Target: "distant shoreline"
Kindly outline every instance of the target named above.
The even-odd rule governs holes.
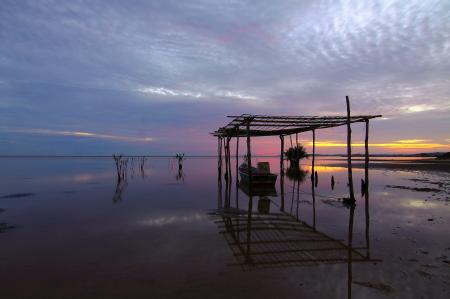
[[[113,157],[113,154],[109,155],[0,155],[0,158],[109,158]],[[403,154],[394,155],[380,154],[369,155],[370,158],[384,158],[388,161],[390,161],[389,158],[421,158],[424,160],[428,161],[437,157],[433,155],[425,156],[420,156],[420,154],[407,155]],[[342,159],[346,158],[346,155],[338,154],[316,154],[316,157],[327,158],[342,158]],[[125,157],[164,157],[168,158],[175,157],[175,154],[171,155],[122,155]],[[201,158],[218,158],[218,155],[187,155],[184,157]],[[353,160],[364,160],[365,155],[357,154],[351,156]],[[252,157],[258,157],[279,158],[279,155],[252,155]],[[313,156],[309,154],[307,158],[311,158]],[[239,155],[242,159],[245,155]],[[233,157],[236,155],[232,155],[232,159]],[[418,161],[416,160],[410,160],[413,161]],[[380,161],[382,159],[377,159]]]

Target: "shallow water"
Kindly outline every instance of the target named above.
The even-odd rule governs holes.
[[[117,184],[114,161],[110,158],[0,158],[0,278],[3,298],[292,298],[450,298],[450,200],[449,196],[450,176],[444,172],[420,172],[371,169],[368,201],[361,195],[360,181],[364,176],[364,169],[354,169],[354,183],[358,201],[354,210],[338,199],[348,197],[346,168],[331,166],[343,161],[326,159],[317,161],[318,186],[312,189],[308,161],[302,167],[307,173],[302,183],[284,176],[284,196],[278,179],[275,191],[249,198],[243,190],[236,188],[234,171],[231,186],[218,183],[216,158],[188,158],[184,163],[183,172],[179,173],[174,160],[167,158],[148,158],[142,172],[139,158],[129,162],[126,181]],[[273,172],[279,173],[279,160],[275,158],[256,158],[254,162],[269,161]],[[337,184],[331,189],[331,175]]]

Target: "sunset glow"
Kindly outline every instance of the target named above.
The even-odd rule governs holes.
[[[383,143],[369,143],[369,147],[372,147],[388,149],[438,149],[436,148],[443,149],[450,149],[450,144],[431,143],[422,142],[422,140],[399,140],[391,142]],[[315,147],[346,147],[348,144],[340,142],[332,141],[316,141]],[[363,143],[352,143],[352,147],[363,147],[366,145]],[[308,146],[312,146],[312,142],[308,142]]]

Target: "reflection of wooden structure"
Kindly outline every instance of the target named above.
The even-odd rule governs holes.
[[[315,215],[314,186],[312,195],[313,199],[313,222],[312,226],[298,218],[298,210],[300,201],[299,194],[300,181],[294,181],[290,213],[283,211],[270,211],[269,205],[278,205],[266,196],[277,196],[276,192],[270,195],[269,192],[256,189],[251,192],[240,185],[239,189],[243,191],[248,201],[244,205],[238,196],[239,192],[236,192],[236,202],[234,206],[231,202],[231,190],[229,190],[231,183],[226,180],[225,202],[222,206],[222,198],[220,194],[218,209],[211,212],[210,214],[224,236],[237,261],[235,265],[239,265],[245,270],[273,267],[304,266],[327,264],[360,262],[377,261],[370,258],[369,239],[368,205],[366,205],[366,243],[364,247],[352,247],[354,205],[350,207],[348,239],[347,243],[332,237],[315,229]],[[255,211],[255,200],[256,196],[260,197]],[[297,212],[293,211],[294,198],[297,206]]]
[[[275,186],[268,185],[262,185],[260,186],[252,186],[252,196],[277,196],[277,192]],[[240,182],[239,183],[239,189],[243,191],[246,195],[250,196],[250,186],[247,184]]]
[[[256,268],[298,266],[318,265],[324,263],[347,263],[349,247],[342,242],[316,230],[307,224],[286,213],[275,213],[265,214],[255,213],[234,209],[225,209],[214,212],[215,220],[228,243],[237,261],[237,265],[242,266],[244,270],[251,270]],[[352,256],[352,262],[372,261],[367,257],[356,249],[367,249],[363,248],[351,248]]]

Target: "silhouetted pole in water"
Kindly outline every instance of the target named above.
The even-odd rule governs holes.
[[[221,181],[222,175],[222,138],[220,137],[218,137],[218,180]]]
[[[331,179],[331,187],[333,191],[334,189],[335,183],[334,176],[332,176]]]
[[[355,201],[353,185],[352,170],[352,166],[351,157],[352,153],[351,148],[351,134],[350,113],[350,105],[349,98],[350,97],[346,96],[347,114],[347,150],[348,170],[348,180],[350,196],[350,203],[354,203]]]
[[[239,126],[237,126],[236,129],[237,136],[236,137],[236,157],[235,155],[236,163],[235,165],[236,169],[236,208],[239,208],[238,204],[239,200],[238,201],[238,196],[239,190],[238,192],[239,178]]]
[[[280,210],[283,211],[284,211],[284,136],[282,135],[280,135],[281,148],[280,157],[280,183],[281,201]]]
[[[365,180],[366,194],[369,184],[369,168],[368,170],[369,164],[369,144],[368,146],[369,138],[369,121],[370,120],[366,119],[365,124],[366,124],[365,131]]]
[[[312,162],[311,179],[314,184],[315,165],[315,130],[312,130],[313,138],[313,152],[312,157],[313,155]]]
[[[228,166],[227,149],[227,137],[223,138],[224,157],[225,167],[225,169],[224,176],[226,182],[228,179]]]
[[[249,183],[250,198],[252,198],[252,169],[251,152],[251,148],[250,129],[250,125],[251,119],[247,119],[246,130],[247,128],[247,159],[248,159],[247,163],[248,167]]]
[[[226,147],[227,167],[227,178],[230,182],[230,187],[231,185],[232,178],[231,171],[231,158],[230,143],[231,137],[227,137],[226,143]]]
[[[236,145],[236,152],[235,157],[236,161],[235,166],[236,164],[236,186],[238,186],[239,178],[239,169],[238,171],[239,165],[239,157],[238,159],[239,153],[239,126],[235,129],[237,130]]]
[[[370,223],[369,208],[369,143],[369,121],[370,120],[366,119],[365,138],[365,209],[366,231],[366,245],[367,251],[366,256],[369,260],[370,258],[370,248],[369,227]]]
[[[224,176],[225,180],[228,180],[228,166],[227,149],[226,140],[228,137],[224,138],[223,139],[224,156],[225,165],[225,169]]]

